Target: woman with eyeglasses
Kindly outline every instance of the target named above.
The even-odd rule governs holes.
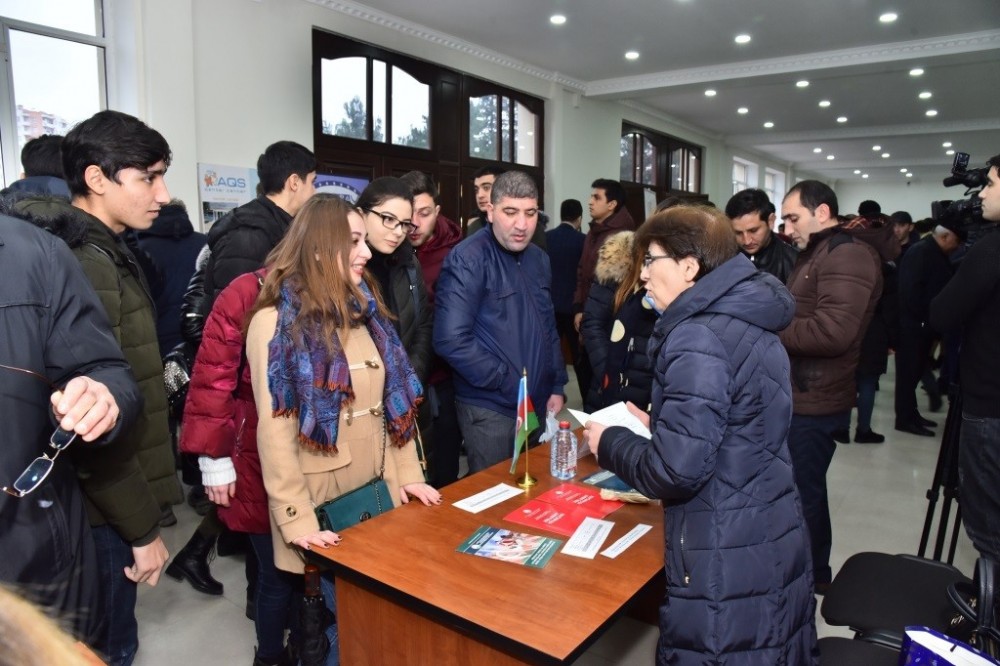
[[[791,416],[790,364],[777,332],[791,323],[795,301],[778,279],[760,270],[738,250],[728,217],[714,208],[679,206],[653,215],[636,232],[635,242],[643,261],[641,275],[647,295],[659,316],[647,349],[654,367],[651,415],[636,413],[651,428],[651,439],[625,429],[587,422],[584,435],[599,464],[647,496],[664,501],[666,595],[661,610],[657,664],[818,664],[812,570],[808,533],[794,480],[787,439]]]
[[[432,354],[433,319],[422,271],[408,236],[412,230],[413,200],[412,189],[401,180],[392,176],[374,179],[366,188],[355,203],[363,218],[367,232],[367,243],[372,255],[367,267],[383,295],[387,309],[396,317],[394,324],[416,374],[423,384],[426,380]]]
[[[320,528],[314,507],[359,487],[382,474],[395,505],[416,499],[427,505],[439,504],[442,496],[424,481],[413,438],[422,388],[407,357],[380,294],[365,267],[372,255],[366,243],[367,231],[362,215],[339,197],[318,193],[303,206],[284,240],[269,257],[270,269],[249,319],[246,348],[258,416],[257,444],[270,513],[275,566],[284,571],[303,574],[305,564],[298,549],[339,545],[341,535]],[[327,664],[339,664],[335,625],[327,632],[332,646]],[[326,604],[334,603],[333,584],[324,578]]]

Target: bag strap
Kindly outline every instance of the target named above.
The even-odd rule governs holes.
[[[381,480],[384,479],[384,475],[387,441],[387,425],[384,413],[384,406],[383,409],[383,417],[382,440],[382,455],[379,476],[377,477]]]
[[[419,464],[420,464],[426,482],[427,479],[427,462],[424,445],[423,446],[422,435],[419,426],[415,423],[414,439],[416,444]]]
[[[996,566],[994,561],[982,555],[977,562],[976,578],[978,579],[977,632],[982,636],[989,636],[995,640],[1000,637],[995,621],[995,584]]]

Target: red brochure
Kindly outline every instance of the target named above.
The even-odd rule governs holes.
[[[604,500],[600,499],[600,489],[564,483],[538,496],[505,516],[505,520],[524,525],[568,536],[572,535],[586,517],[603,518],[622,506],[624,502]]]

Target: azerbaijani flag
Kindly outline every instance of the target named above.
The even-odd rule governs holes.
[[[522,449],[526,447],[529,434],[540,426],[527,388],[526,368],[519,383],[517,406],[517,413],[513,457],[510,473],[514,475],[519,455]]]

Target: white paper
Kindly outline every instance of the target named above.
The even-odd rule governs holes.
[[[581,425],[585,425],[587,421],[593,421],[607,427],[614,426],[622,426],[641,436],[651,439],[651,432],[636,416],[629,412],[624,402],[620,402],[590,414],[576,410],[568,409],[570,413]]]
[[[610,532],[615,523],[587,516],[567,542],[561,552],[568,555],[590,559],[594,559]]]
[[[510,498],[524,493],[524,490],[507,484],[502,483],[493,487],[454,503],[455,507],[472,513],[476,513],[496,505]]]
[[[652,529],[651,525],[639,524],[601,553],[603,556],[614,559],[628,548],[642,536]]]

